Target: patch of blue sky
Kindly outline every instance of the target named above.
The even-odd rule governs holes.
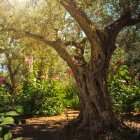
[[[67,11],[65,18],[67,19],[71,16],[70,15]]]
[[[65,18],[68,19],[71,15],[67,12]],[[82,33],[83,37],[86,37],[86,35],[83,30]]]

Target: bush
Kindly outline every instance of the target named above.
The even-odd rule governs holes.
[[[8,111],[10,106],[11,106],[12,102],[10,95],[7,88],[2,84],[0,84],[0,112],[7,111]]]
[[[139,89],[136,82],[132,81],[130,76],[129,75],[129,71],[128,73],[127,67],[124,63],[122,58],[118,60],[116,59],[112,59],[114,60],[110,61],[109,75],[108,80],[108,87],[109,91],[112,101],[114,110],[118,112],[125,112],[127,113],[135,110],[139,108],[137,108],[138,101],[139,103],[140,95],[137,93],[139,93]]]
[[[73,109],[79,109],[79,102],[78,95],[78,91],[77,87],[73,84],[68,84],[68,86],[67,84],[63,90],[65,91],[63,91],[65,95],[63,102],[64,106],[65,107]]]
[[[15,89],[14,94],[10,95],[8,91],[4,86],[5,85],[0,85],[2,90],[0,92],[0,111],[3,112],[11,110],[13,110],[17,107],[20,107],[21,112],[25,115],[38,116],[49,116],[56,115],[61,113],[65,107],[73,109],[78,109],[79,107],[78,95],[78,91],[75,85],[73,84],[68,84],[72,82],[64,83],[65,82],[61,82],[55,79],[51,80],[47,79],[43,79],[39,81],[33,81],[31,77],[27,77],[27,79],[31,79],[23,82],[23,84],[19,85]]]
[[[59,98],[60,93],[60,89],[59,91],[58,89],[55,82],[53,82],[50,84],[46,84],[46,81],[34,82],[29,82],[25,81],[23,85],[22,92],[16,96],[16,102],[17,104],[21,104],[23,106],[24,114],[32,115],[47,116],[59,114],[62,112],[62,108],[63,108],[60,97]]]

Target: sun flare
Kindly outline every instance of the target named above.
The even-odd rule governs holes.
[[[26,0],[15,0],[20,3],[26,2]]]
[[[18,3],[26,3],[28,1],[26,0],[11,0],[12,3],[15,3],[13,2]]]

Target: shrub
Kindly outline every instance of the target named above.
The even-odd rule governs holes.
[[[63,88],[65,96],[63,101],[64,107],[70,108],[73,109],[78,109],[79,107],[78,91],[77,86],[76,88],[75,84],[70,84],[66,85],[64,89]]]
[[[112,59],[114,60],[110,61],[109,75],[108,80],[108,87],[109,91],[112,101],[114,110],[118,112],[125,112],[127,113],[135,110],[136,108],[137,110],[137,105],[136,105],[139,101],[140,97],[138,93],[139,93],[139,89],[137,85],[134,81],[132,81],[130,76],[129,75],[129,71],[128,73],[127,67],[123,61],[122,57],[121,59],[117,60],[118,59]]]
[[[62,110],[63,107],[60,99],[59,96],[60,91],[56,88],[56,84],[57,83],[53,82],[50,84],[46,84],[46,81],[34,82],[29,82],[25,81],[23,85],[22,92],[17,96],[16,101],[17,103],[22,105],[23,106],[24,114],[32,115],[47,116],[59,114],[63,111]]]

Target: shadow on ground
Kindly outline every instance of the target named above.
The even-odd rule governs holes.
[[[73,112],[68,112],[68,114],[63,114],[59,116],[48,117],[32,118],[26,120],[27,122],[26,124],[22,125],[21,124],[17,126],[16,125],[12,127],[11,131],[13,134],[13,138],[16,138],[23,137],[23,140],[71,140],[70,136],[64,134],[63,129],[66,124],[72,119],[76,117],[78,115],[78,111],[71,111]]]
[[[77,117],[79,113],[78,111],[69,110],[67,113],[68,114],[64,113],[62,115],[49,117],[48,117],[30,118],[26,119],[27,123],[23,125],[21,124],[17,126],[16,125],[12,127],[11,131],[13,135],[13,138],[16,138],[23,137],[23,140],[72,140],[72,136],[73,137],[69,132],[69,131],[66,133],[63,128],[66,126],[69,121]],[[131,115],[133,116],[126,116],[123,118],[126,125],[131,126],[131,127],[136,126],[139,131],[140,129],[140,124],[139,113],[135,114]]]

